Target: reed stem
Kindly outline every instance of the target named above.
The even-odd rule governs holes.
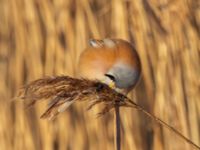
[[[121,142],[120,127],[120,115],[119,106],[115,106],[114,121],[114,129],[115,131],[114,132],[115,136],[114,134],[115,142],[115,150],[120,150],[121,148]]]

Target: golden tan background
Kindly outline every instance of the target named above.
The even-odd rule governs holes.
[[[116,37],[126,39],[132,42],[135,41],[135,45],[141,58],[143,67],[143,76],[135,91],[131,94],[135,101],[146,109],[177,129],[197,144],[200,145],[200,36],[200,5],[197,0],[122,0],[23,0],[0,0],[0,120],[0,150],[7,150],[109,150],[113,150],[113,114],[112,112],[97,120],[95,116],[96,111],[86,111],[86,103],[75,104],[62,114],[54,121],[50,122],[46,120],[38,119],[45,109],[44,103],[37,105],[32,109],[28,110],[24,109],[24,104],[21,102],[10,103],[10,100],[21,86],[28,82],[46,75],[67,75],[74,76],[79,55],[86,45],[88,40],[92,38]],[[189,150],[193,148],[173,133],[158,125],[137,110],[121,108],[122,134],[122,150]]]

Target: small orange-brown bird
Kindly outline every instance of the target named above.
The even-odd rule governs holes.
[[[89,41],[89,47],[88,47],[84,50],[80,56],[78,68],[79,76],[88,79],[97,79],[107,84],[112,87],[118,91],[123,93],[125,94],[129,92],[136,84],[139,79],[141,72],[141,65],[139,57],[135,49],[135,47],[128,42],[124,40],[118,39],[109,39],[108,38],[101,40],[97,40],[93,39]]]

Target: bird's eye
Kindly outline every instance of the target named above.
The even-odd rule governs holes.
[[[116,80],[114,76],[109,74],[105,74],[105,76],[106,76],[112,80],[114,83]]]
[[[102,40],[90,39],[92,40],[89,40],[90,47],[91,46],[97,48],[102,46],[103,42],[102,44]]]

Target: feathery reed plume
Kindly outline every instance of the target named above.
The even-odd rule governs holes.
[[[101,112],[98,113],[98,117],[99,116],[103,115],[108,112],[116,106],[129,106],[128,102],[128,98],[110,88],[109,86],[98,81],[94,81],[83,79],[77,79],[66,76],[59,76],[55,77],[48,77],[36,80],[23,87],[18,93],[17,98],[24,99],[26,104],[28,107],[33,106],[37,101],[42,100],[49,99],[48,107],[46,111],[42,114],[41,118],[47,118],[51,120],[56,117],[59,113],[64,111],[72,104],[77,101],[85,101],[85,100],[89,101],[89,105],[87,109],[91,109],[95,105],[102,103],[104,106]]]
[[[88,111],[89,110],[98,104],[103,104],[103,108],[98,114],[99,117],[107,113],[112,109],[115,108],[117,113],[119,113],[119,107],[123,106],[126,107],[130,107],[135,108],[145,114],[177,135],[183,139],[194,147],[200,150],[200,147],[194,143],[174,128],[163,121],[157,117],[150,113],[145,110],[140,106],[122,94],[112,89],[107,85],[96,80],[95,81],[83,79],[78,79],[66,76],[55,76],[51,77],[47,77],[40,79],[34,81],[23,87],[18,93],[17,98],[24,99],[28,107],[32,106],[40,100],[48,99],[49,101],[47,110],[40,117],[44,119],[48,118],[50,120],[54,119],[58,114],[64,111],[72,104],[77,101],[89,101]],[[116,138],[117,143],[116,144],[119,149],[120,145],[120,136]],[[117,126],[115,130],[119,130],[119,126]],[[116,121],[120,121],[117,118]]]

